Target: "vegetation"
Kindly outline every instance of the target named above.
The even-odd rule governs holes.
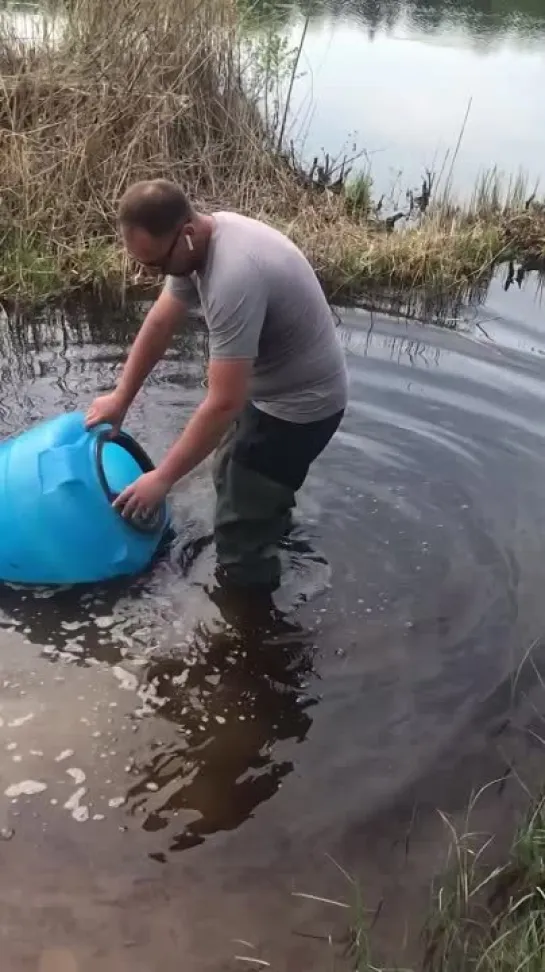
[[[426,970],[432,972],[543,972],[545,951],[545,796],[539,796],[516,835],[505,864],[498,866],[485,863],[491,842],[479,845],[474,835],[454,836],[455,863],[436,895],[436,908],[427,930]]]
[[[330,298],[340,300],[363,296],[372,289],[430,291],[453,294],[473,285],[491,272],[497,260],[541,259],[545,254],[545,208],[524,195],[522,181],[504,191],[495,175],[481,184],[472,205],[462,210],[427,190],[410,198],[405,210],[384,215],[384,202],[373,203],[369,173],[351,174],[349,166],[327,160],[303,172],[292,147],[285,147],[286,111],[279,94],[294,78],[298,60],[277,37],[263,47],[263,38],[241,38],[240,11],[232,0],[58,0],[42,30],[31,38],[19,36],[9,16],[0,17],[0,237],[3,257],[0,272],[0,295],[4,298],[37,299],[87,287],[110,290],[129,285],[138,269],[127,264],[118,244],[115,217],[116,202],[126,185],[136,179],[161,175],[183,182],[201,207],[233,208],[274,223],[298,243],[313,263]]]
[[[63,291],[72,286],[114,284],[126,280],[129,269],[123,262],[116,240],[115,205],[120,193],[132,180],[161,174],[187,183],[198,200],[213,205],[232,205],[259,212],[262,191],[289,194],[289,180],[275,165],[254,103],[245,96],[238,55],[234,9],[224,0],[157,0],[68,0],[52,9],[45,32],[31,38],[20,38],[9,16],[2,18],[0,40],[0,183],[2,187],[1,229],[4,260],[0,288],[4,295],[38,295]]]
[[[479,796],[471,804],[467,817],[467,832],[459,835],[444,817],[450,836],[447,867],[437,880],[434,888],[432,908],[421,937],[423,945],[421,960],[410,968],[383,968],[377,961],[372,944],[372,927],[375,916],[366,912],[358,883],[341,868],[350,889],[348,900],[338,901],[307,894],[299,895],[342,909],[348,909],[349,922],[348,931],[339,936],[329,935],[328,942],[333,969],[350,968],[357,972],[543,972],[545,965],[545,793],[532,802],[506,854],[489,839],[469,831],[471,811]]]

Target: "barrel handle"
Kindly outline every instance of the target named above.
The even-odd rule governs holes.
[[[128,433],[121,431],[114,434],[106,429],[98,432],[95,439],[95,458],[98,476],[100,484],[111,505],[119,495],[111,490],[106,477],[103,460],[103,448],[108,443],[113,443],[124,449],[139,465],[143,474],[154,470],[155,466],[147,453]],[[123,518],[125,523],[138,532],[148,534],[155,533],[164,517],[164,510],[161,505],[154,514],[144,520],[136,520],[132,518]],[[117,511],[121,517],[121,512]]]

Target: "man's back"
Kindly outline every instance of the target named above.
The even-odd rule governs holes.
[[[230,212],[214,213],[214,228],[209,245],[205,268],[191,279],[197,288],[210,334],[210,352],[217,358],[255,358],[251,395],[254,404],[263,411],[288,421],[306,423],[329,417],[346,406],[347,382],[345,360],[330,309],[311,266],[296,246],[283,235],[264,223]],[[168,289],[175,294],[186,297],[189,280],[172,276],[167,282]]]

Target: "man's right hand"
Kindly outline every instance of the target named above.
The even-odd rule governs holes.
[[[117,390],[111,393],[97,397],[92,403],[87,411],[86,418],[86,423],[87,429],[103,423],[108,423],[112,425],[114,435],[119,432],[127,411],[127,404],[121,395]]]

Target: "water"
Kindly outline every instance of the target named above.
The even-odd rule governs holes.
[[[375,931],[386,964],[397,964],[406,921],[417,928],[427,903],[429,880],[442,863],[444,836],[435,808],[463,814],[472,789],[507,773],[511,764],[531,788],[541,777],[541,751],[531,754],[526,729],[541,735],[542,689],[531,667],[518,668],[530,645],[542,648],[545,484],[543,307],[537,281],[530,276],[520,289],[494,281],[485,304],[458,318],[456,333],[367,313],[343,312],[339,324],[351,372],[351,405],[342,429],[316,466],[301,497],[299,530],[284,553],[285,575],[274,621],[242,631],[215,594],[209,535],[213,497],[206,469],[194,473],[177,493],[174,511],[180,538],[167,558],[139,580],[76,593],[0,589],[0,818],[4,963],[14,972],[120,972],[239,969],[252,966],[235,958],[254,956],[277,969],[331,968],[327,937],[345,915],[293,891],[349,900],[350,887],[327,855],[361,876],[368,907],[382,906]],[[366,147],[378,193],[418,183],[425,166],[447,172],[469,101],[471,105],[452,180],[463,195],[486,165],[540,176],[544,157],[543,16],[539,9],[387,3],[314,6],[294,96],[290,136],[306,135],[305,154]],[[85,404],[111,385],[144,306],[122,315],[96,307],[3,321],[0,338],[0,435],[16,432],[41,418]],[[157,459],[183,426],[203,393],[206,341],[191,327],[178,341],[132,409],[129,428]],[[517,787],[489,795],[478,830],[509,831]],[[297,39],[302,25],[297,7],[267,5],[267,16]]]
[[[420,185],[426,167],[443,176],[443,186],[449,174],[468,107],[469,114],[452,174],[452,185],[459,196],[469,196],[480,173],[495,166],[507,179],[523,169],[531,186],[542,177],[545,148],[545,105],[536,95],[545,81],[545,7],[523,2],[502,3],[468,2],[405,2],[401,0],[328,0],[310,5],[311,17],[294,88],[289,133],[302,148],[308,161],[325,151],[332,156],[364,150],[367,156],[357,164],[372,169],[376,195],[393,192],[403,198],[404,189]],[[286,31],[294,46],[298,44],[302,28],[302,14],[309,6],[267,3],[262,6],[275,29]]]
[[[236,955],[255,955],[279,969],[329,968],[327,936],[343,913],[292,892],[348,898],[349,885],[327,856],[362,875],[370,908],[383,899],[384,944],[402,941],[401,923],[427,898],[429,879],[442,860],[443,837],[435,808],[463,809],[473,787],[503,774],[511,759],[527,769],[529,755],[520,733],[544,706],[535,672],[520,676],[513,710],[512,681],[529,646],[542,636],[545,515],[545,407],[543,310],[536,282],[528,277],[521,290],[494,282],[487,303],[460,320],[458,332],[355,312],[343,313],[339,324],[351,374],[350,408],[340,431],[316,466],[301,496],[298,530],[285,556],[285,575],[274,621],[243,628],[218,600],[212,579],[214,559],[209,537],[213,496],[206,468],[196,472],[175,495],[175,518],[180,538],[169,556],[139,580],[77,593],[0,589],[0,755],[4,946],[9,972],[39,967],[96,972],[240,969]],[[44,318],[3,320],[1,335],[0,432],[6,435],[63,409],[84,406],[112,381],[144,306],[129,316],[98,308],[52,312]],[[175,437],[202,396],[205,342],[201,330],[191,327],[182,334],[135,404],[129,428],[156,459]]]

